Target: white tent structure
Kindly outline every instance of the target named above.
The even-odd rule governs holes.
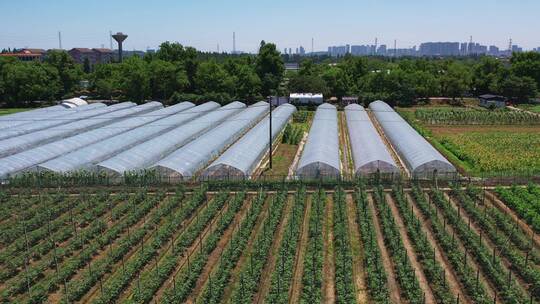
[[[201,179],[249,179],[262,159],[269,152],[269,114],[264,119],[259,122],[254,128],[249,131],[240,139],[228,149],[206,169],[201,174]],[[296,109],[293,105],[287,104],[283,104],[275,109],[272,113],[272,130],[271,137],[273,142],[285,126],[292,116]]]
[[[341,174],[339,147],[337,112],[336,107],[328,103],[324,103],[317,108],[309,134],[296,170],[296,175],[301,178],[323,178],[321,177],[338,178]]]
[[[262,118],[268,110],[268,105],[264,100],[251,106],[222,123],[192,142],[177,150],[150,168],[155,169],[163,176],[180,179],[190,179],[211,160],[233,143]]]
[[[423,137],[386,103],[382,101],[374,101],[369,106],[388,139],[401,158],[406,164],[410,172],[413,177],[424,178],[434,177],[432,175],[446,175],[456,173],[455,167]]]
[[[112,177],[117,177],[129,172],[139,172],[158,162],[186,144],[198,138],[225,120],[245,109],[246,104],[236,101],[220,108],[218,103],[212,102],[208,102],[189,110],[196,119],[189,122],[133,147],[122,152],[113,157],[99,163],[96,168],[99,172],[103,172]]]
[[[345,107],[345,113],[351,148],[352,157],[354,162],[354,167],[356,176],[368,176],[375,173],[390,174],[395,174],[399,173],[399,169],[376,129],[371,121],[369,116],[363,107],[357,104],[351,104]]]

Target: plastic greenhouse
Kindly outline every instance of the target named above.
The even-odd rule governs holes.
[[[368,106],[373,112],[379,124],[380,124],[389,140],[399,155],[406,164],[411,174],[415,177],[428,177],[433,176],[435,172],[437,175],[442,174],[455,173],[456,171],[453,165],[449,162],[424,138],[415,130],[396,112],[387,104],[382,101],[375,101]]]
[[[104,172],[111,176],[119,176],[130,171],[139,171],[145,169],[159,161],[184,145],[200,136],[229,117],[245,109],[246,105],[240,102],[236,101],[219,108],[219,104],[213,102],[209,102],[188,110],[199,118],[197,118],[183,125],[145,142],[131,148],[111,158],[97,164],[97,170]]]
[[[5,129],[20,125],[26,124],[30,122],[34,122],[54,117],[56,117],[78,112],[85,111],[101,107],[105,107],[106,105],[102,103],[95,103],[90,105],[78,107],[72,109],[68,109],[60,105],[37,109],[6,115],[0,116],[0,129]]]
[[[54,112],[47,115],[40,115],[34,119],[28,120],[25,124],[21,124],[13,127],[3,129],[0,135],[0,140],[9,138],[42,130],[57,126],[63,125],[75,121],[96,116],[111,110],[113,110],[106,107],[99,107],[85,111],[65,110],[60,113]]]
[[[151,168],[156,169],[163,176],[168,176],[173,178],[186,179],[191,178],[211,160],[239,138],[246,131],[259,121],[268,111],[268,105],[264,100],[251,106],[222,123],[192,142],[177,150],[167,157],[160,161]]]
[[[355,175],[360,176],[366,176],[375,173],[390,174],[399,173],[399,169],[365,110],[363,107],[357,104],[351,104],[345,107],[345,113],[351,148],[352,157],[354,162]]]
[[[76,135],[40,146],[0,159],[0,178],[26,170],[30,169],[39,164],[64,154],[96,142],[123,132],[136,126],[137,121],[142,121],[144,117],[134,117],[125,119],[131,115],[140,115],[161,107],[160,102],[151,102],[139,106],[122,110],[102,116],[109,124],[86,132],[82,131]],[[106,117],[115,114],[114,118]]]
[[[335,106],[326,103],[321,105],[317,108],[309,134],[296,171],[297,176],[303,178],[340,177],[340,162],[337,112]]]
[[[48,161],[38,166],[36,170],[41,171],[68,172],[83,169],[88,169],[93,164],[111,157],[120,152],[146,140],[155,135],[169,130],[182,124],[190,119],[194,115],[181,113],[194,107],[194,104],[190,102],[183,102],[178,104],[155,111],[131,119],[130,126],[139,126],[131,130],[116,135]],[[124,124],[128,123],[127,119]]]
[[[204,179],[244,179],[250,177],[262,159],[268,152],[269,117],[268,115],[227,150],[205,170],[200,176]],[[283,129],[297,108],[292,105],[288,104],[283,104],[275,109],[272,114],[272,142]]]

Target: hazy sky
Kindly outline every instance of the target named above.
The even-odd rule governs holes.
[[[294,1],[276,0],[271,1],[261,0],[154,0],[85,0],[20,0],[14,1],[0,0],[0,48],[15,47],[58,48],[58,31],[62,31],[62,48],[83,47],[109,47],[109,30],[126,32],[129,36],[125,43],[125,50],[155,48],[163,41],[175,41],[204,50],[216,50],[218,42],[222,50],[230,51],[232,47],[232,31],[236,32],[237,50],[255,52],[261,39],[276,43],[280,49],[302,45],[310,52],[311,38],[315,38],[315,50],[326,50],[328,45],[373,43],[376,36],[380,43],[392,46],[395,38],[399,47],[410,47],[424,41],[468,41],[471,34],[474,41],[486,44],[494,44],[506,49],[510,37],[518,44],[528,49],[540,46],[540,0],[355,0],[342,1],[298,0]]]

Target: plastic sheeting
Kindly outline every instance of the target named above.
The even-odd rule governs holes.
[[[202,169],[211,159],[219,155],[225,149],[242,135],[246,131],[259,121],[268,111],[268,105],[264,100],[251,106],[222,123],[192,142],[177,150],[150,168],[155,169],[163,176],[167,176],[180,179],[188,179],[194,176],[198,170]]]
[[[111,176],[119,176],[130,171],[140,171],[154,164],[182,146],[202,135],[206,132],[220,123],[227,118],[246,108],[245,104],[238,102],[233,102],[220,108],[218,103],[213,102],[209,102],[188,110],[197,118],[183,125],[152,139],[135,146],[113,157],[97,164],[97,168],[100,172],[104,172]]]
[[[205,170],[200,176],[204,179],[220,179],[239,178],[244,179],[250,177],[264,156],[268,153],[269,118],[268,114],[266,117],[227,150]],[[297,108],[289,104],[284,104],[275,109],[272,113],[272,142],[283,129]]]
[[[340,176],[341,169],[340,164],[338,129],[337,112],[335,106],[326,103],[319,106],[314,116],[313,122],[296,171],[297,176],[303,178],[313,178],[326,177],[335,178]]]
[[[416,177],[431,177],[434,173],[441,174],[455,173],[457,169],[449,162],[424,138],[415,130],[396,112],[387,104],[382,101],[375,101],[368,106],[373,112],[377,120],[383,129],[387,137],[399,155],[406,164],[411,174]]]
[[[363,107],[357,104],[352,104],[345,107],[345,113],[351,148],[352,157],[354,162],[355,174],[358,176],[364,176],[379,172],[385,174],[399,173],[399,169],[365,110]]]
[[[135,118],[131,118],[132,122],[128,126],[128,121],[122,122],[129,128],[136,126],[136,128],[95,143],[46,162],[37,167],[37,171],[68,172],[83,169],[90,169],[91,165],[111,157],[118,153],[135,145],[155,135],[169,130],[189,120],[193,115],[189,113],[183,114],[184,111],[188,111],[196,105],[190,102],[183,102],[178,104],[145,114]],[[109,128],[103,129],[104,136],[108,136],[111,131],[117,132]]]
[[[33,122],[38,122],[50,118],[93,109],[101,107],[105,107],[106,105],[102,103],[95,103],[90,105],[78,107],[71,109],[66,108],[60,105],[43,108],[16,113],[7,115],[0,116],[0,129],[5,129],[20,125],[24,125]]]
[[[4,129],[0,133],[0,140],[22,135],[70,123],[76,121],[96,116],[112,111],[115,108],[107,107],[98,107],[96,108],[85,111],[65,110],[59,114],[55,113],[52,115],[41,115],[34,118],[24,124],[18,125],[17,126]]]
[[[104,115],[102,118],[108,124],[99,128],[84,132],[78,134],[67,138],[40,146],[0,159],[0,178],[4,178],[11,174],[15,174],[21,171],[30,169],[39,164],[59,156],[125,131],[130,128],[132,128],[145,119],[143,114],[163,107],[160,102],[150,102],[139,106],[122,110]],[[81,130],[86,130],[86,127]],[[131,116],[135,117],[129,118]]]
[[[22,151],[39,145],[44,144],[82,132],[107,124],[115,120],[125,118],[126,113],[130,113],[129,108],[134,108],[135,104],[130,102],[126,102],[120,104],[100,109],[101,115],[76,121],[66,124],[15,137],[10,138],[0,141],[0,157],[2,157]]]

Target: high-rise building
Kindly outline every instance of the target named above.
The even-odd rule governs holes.
[[[419,48],[419,52],[421,56],[458,56],[460,53],[460,46],[459,42],[427,42],[421,44]]]
[[[292,48],[289,48],[289,50],[288,54],[291,55],[292,55]]]
[[[287,54],[287,48],[284,48],[284,54]]]
[[[299,49],[299,54],[301,55],[305,55],[305,50],[303,46],[300,46]]]
[[[387,46],[383,44],[379,46],[377,51],[377,55],[382,56],[386,56],[387,54]]]
[[[492,56],[499,56],[499,51],[500,51],[498,47],[493,45],[489,46],[489,49],[488,54]]]

